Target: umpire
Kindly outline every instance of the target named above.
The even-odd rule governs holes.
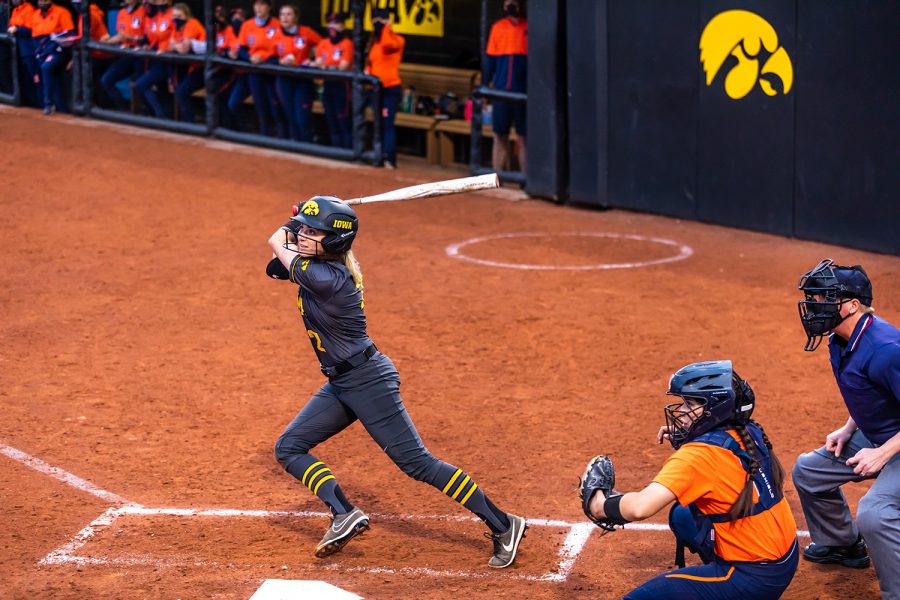
[[[900,600],[900,331],[889,323],[874,316],[872,285],[862,266],[843,267],[827,259],[802,276],[798,287],[806,296],[799,304],[802,325],[807,333],[806,351],[815,351],[825,334],[830,334],[828,346],[832,368],[850,417],[844,426],[826,436],[824,447],[800,456],[793,469],[793,478],[813,541],[803,552],[803,557],[810,562],[838,564],[863,569],[869,565],[868,549],[875,564],[883,599]],[[855,524],[840,487],[846,483],[867,480],[876,479],[871,488],[859,502]]]

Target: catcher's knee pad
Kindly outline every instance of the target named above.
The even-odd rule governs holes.
[[[697,514],[688,507],[683,506],[675,502],[670,510],[669,515],[669,526],[676,538],[676,543],[682,544],[693,553],[698,554],[706,565],[714,559],[714,543],[712,522],[701,514]]]

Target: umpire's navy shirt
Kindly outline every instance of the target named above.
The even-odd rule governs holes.
[[[830,359],[838,385],[851,416],[864,436],[874,444],[881,445],[900,431],[900,331],[891,324],[872,315],[865,315],[858,322],[849,340],[845,341],[839,335],[831,334],[829,345]]]

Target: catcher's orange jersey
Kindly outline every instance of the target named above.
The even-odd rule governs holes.
[[[736,455],[727,449],[703,443],[686,443],[668,458],[654,481],[666,487],[676,495],[679,503],[686,506],[693,503],[705,514],[727,513],[745,485],[747,474]],[[796,524],[786,499],[782,498],[774,507],[759,514],[727,523],[715,524],[715,553],[723,559],[730,561],[748,561],[757,562],[780,559],[789,551],[796,538]],[[754,488],[753,500],[757,502],[759,495]],[[739,437],[734,431],[729,432],[739,443]]]

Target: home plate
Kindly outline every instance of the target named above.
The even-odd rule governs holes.
[[[297,600],[301,599],[318,600],[362,600],[361,596],[348,592],[324,581],[268,579],[262,584],[249,600]]]

